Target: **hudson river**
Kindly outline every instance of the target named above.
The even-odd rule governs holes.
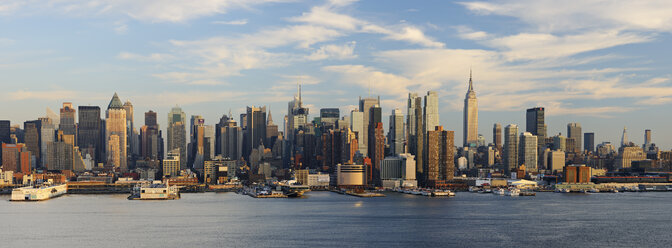
[[[579,247],[668,247],[672,245],[672,193],[606,193],[586,195],[575,194],[539,193],[534,197],[511,197],[459,192],[455,198],[432,198],[394,193],[382,198],[360,198],[327,192],[311,192],[303,199],[257,199],[233,193],[208,193],[182,194],[182,199],[173,201],[128,201],[125,195],[69,195],[42,202],[8,202],[9,195],[0,196],[0,247],[243,247]]]

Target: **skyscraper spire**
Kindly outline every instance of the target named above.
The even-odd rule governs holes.
[[[301,90],[301,86],[299,83],[298,88],[299,86],[298,90],[299,102],[299,107],[303,106],[302,105]]]
[[[627,133],[627,127],[624,127],[621,141],[621,146],[625,146],[629,143]]]
[[[270,108],[268,108],[268,114],[267,123],[267,127],[268,125],[272,125],[274,124],[273,122]]]
[[[233,119],[231,112],[231,109],[229,109],[228,114],[228,118],[229,120]]]
[[[470,73],[469,86],[468,91],[473,91],[473,87],[472,76],[472,71],[470,67]]]

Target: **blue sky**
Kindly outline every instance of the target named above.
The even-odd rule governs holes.
[[[303,84],[303,100],[315,115],[323,107],[340,107],[343,113],[357,106],[357,97],[369,95],[369,90],[381,97],[385,115],[397,107],[405,111],[407,92],[439,91],[441,124],[456,132],[456,144],[461,143],[462,104],[471,67],[480,107],[479,132],[491,140],[493,122],[524,125],[525,108],[546,106],[549,134],[566,133],[566,123],[581,122],[584,132],[595,131],[597,143],[604,141],[619,142],[623,126],[627,126],[631,140],[639,144],[643,142],[644,129],[653,129],[653,141],[667,150],[672,146],[672,134],[669,130],[672,99],[670,34],[672,27],[672,1],[555,1],[535,0],[482,2],[474,1],[350,1],[214,0],[164,1],[100,0],[96,1],[62,0],[34,1],[4,0],[0,4],[0,100],[4,107],[0,111],[0,118],[20,122],[43,116],[47,107],[57,111],[63,101],[71,101],[76,105],[98,105],[105,108],[114,92],[135,105],[136,123],[143,123],[143,113],[151,109],[163,116],[178,103],[188,115],[202,114],[211,125],[231,109],[236,117],[248,105],[269,105],[276,122],[280,123],[299,81]],[[165,117],[159,120],[165,128]]]

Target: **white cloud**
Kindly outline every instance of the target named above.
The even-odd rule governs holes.
[[[630,33],[624,33],[613,31],[602,31],[590,32],[573,35],[556,36],[556,35],[541,33],[522,33],[515,35],[489,39],[481,42],[481,43],[497,49],[504,52],[504,54],[509,60],[532,59],[554,58],[567,57],[585,52],[603,49],[621,45],[646,42],[651,40],[651,37]]]
[[[321,68],[325,71],[335,73],[341,76],[341,82],[356,85],[370,90],[374,94],[381,94],[397,96],[404,96],[409,92],[409,88],[415,84],[407,78],[397,75],[380,71],[374,68],[361,65],[339,65],[337,66],[328,66]]]
[[[192,0],[188,1],[176,0],[145,0],[141,1],[131,0],[99,0],[95,1],[77,0],[57,0],[41,1],[8,0],[0,5],[0,13],[12,14],[21,12],[23,14],[46,13],[59,14],[71,17],[110,16],[114,18],[125,17],[129,17],[140,21],[151,22],[183,22],[202,17],[206,17],[226,13],[233,9],[246,9],[258,5],[268,3],[293,1],[291,0]]]
[[[341,13],[337,13],[337,10],[344,5],[328,5],[312,7],[310,12],[304,13],[301,16],[290,18],[289,21],[307,23],[313,25],[318,25],[350,32],[384,34],[384,39],[402,41],[427,47],[444,47],[443,43],[436,41],[432,38],[425,35],[423,31],[419,28],[405,23],[400,25],[392,26],[383,26],[375,24]],[[345,2],[349,4],[350,0]]]
[[[571,30],[575,31],[589,29],[648,30],[668,32],[672,31],[672,2],[665,0],[635,1],[613,1],[591,0],[559,1],[549,0],[506,0],[494,2],[466,2],[460,3],[477,14],[511,16],[527,22],[539,30],[547,32],[567,31]]]
[[[211,23],[215,24],[230,25],[244,25],[248,23],[248,20],[246,19],[239,19],[241,20],[223,21],[214,21]]]
[[[332,45],[334,44],[322,46],[317,50],[310,54],[306,59],[313,60],[335,59],[339,60],[356,58],[357,57],[354,53],[355,43],[357,42],[353,41],[343,45]]]

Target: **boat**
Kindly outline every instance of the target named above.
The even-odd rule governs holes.
[[[496,195],[503,195],[505,194],[505,190],[500,188],[496,189],[491,192]]]
[[[601,191],[595,188],[590,188],[588,192],[593,193],[598,193]]]
[[[424,196],[432,196],[433,193],[427,190],[425,190],[420,193]]]
[[[515,188],[510,189],[504,190],[504,195],[509,196],[519,196],[520,192],[520,190]]]
[[[536,193],[531,191],[521,191],[519,195],[522,196],[536,196]]]
[[[299,184],[294,180],[290,180],[288,181],[282,181],[277,183],[277,186],[279,186],[283,193],[288,197],[299,197],[303,196],[304,193],[311,191],[309,186],[305,185]]]
[[[46,200],[60,196],[67,193],[67,184],[53,185],[46,183],[45,184],[16,188],[12,190],[10,201],[39,201]]]
[[[559,193],[568,193],[572,192],[570,190],[566,188],[561,188],[563,189],[556,189],[556,191],[554,192]]]
[[[166,184],[158,183],[154,183],[150,184],[146,182],[145,184],[137,185],[133,188],[131,194],[128,198],[130,200],[174,200],[180,198],[179,188],[176,186],[170,186],[167,182]]]

